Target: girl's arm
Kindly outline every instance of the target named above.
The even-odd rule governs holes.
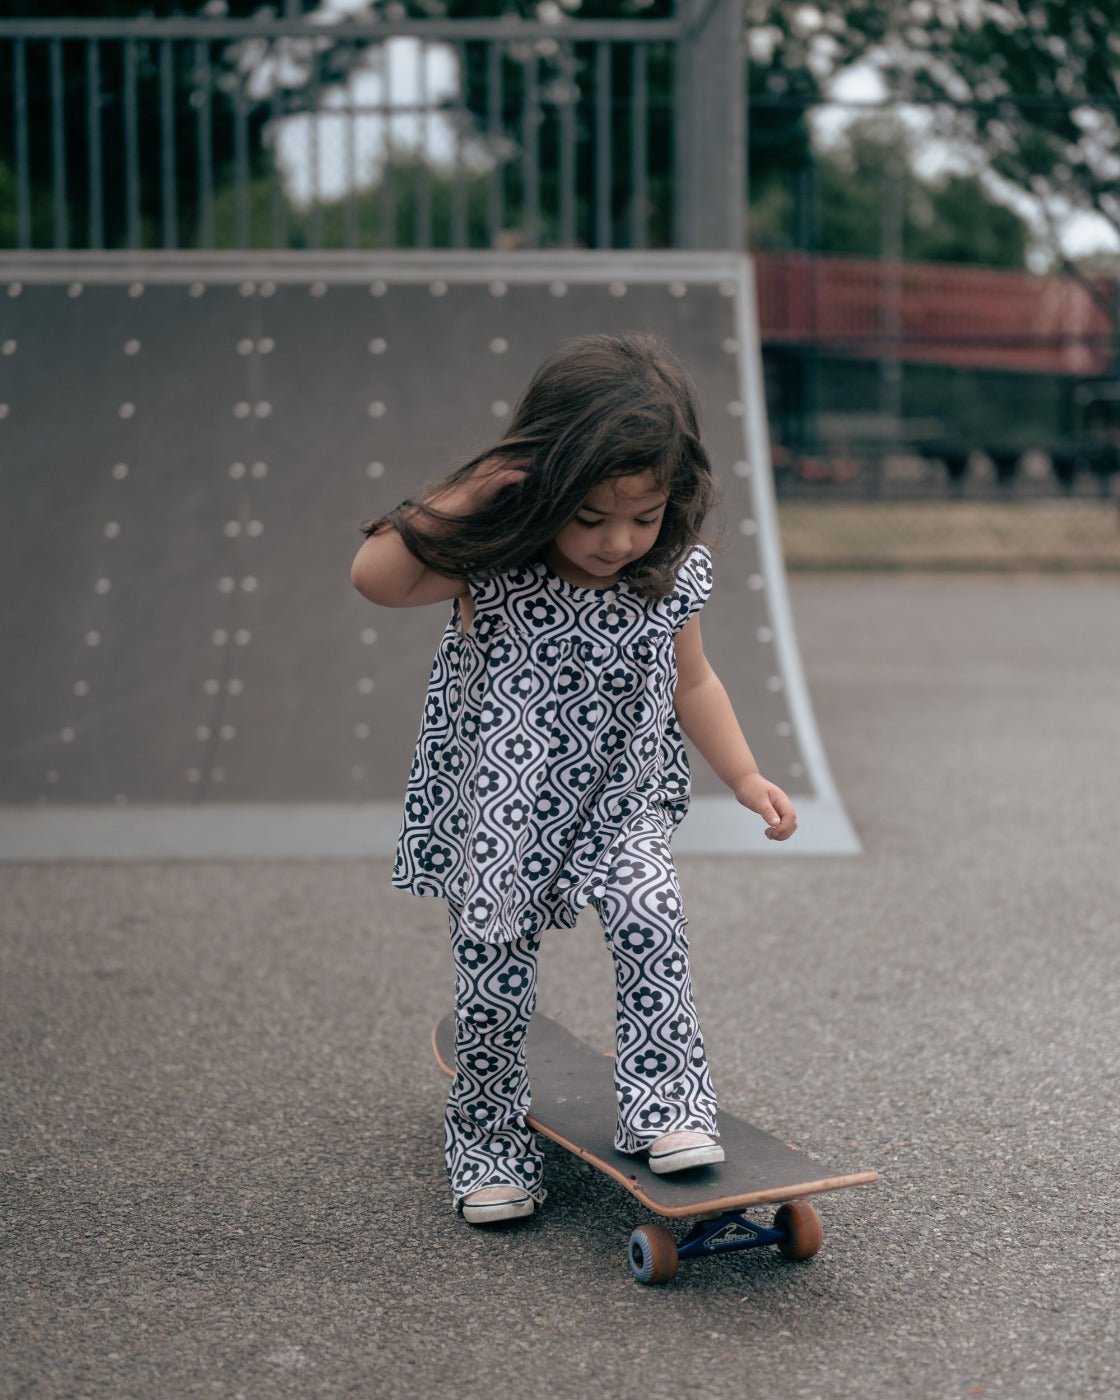
[[[466,594],[468,586],[464,579],[451,578],[430,570],[408,550],[397,530],[390,525],[385,525],[363,543],[353,561],[350,576],[353,586],[370,601],[386,607],[418,606],[443,601]]]
[[[468,587],[464,579],[452,578],[429,569],[407,549],[397,529],[385,524],[364,542],[352,563],[350,575],[353,586],[370,601],[388,607],[418,606],[467,595]],[[521,481],[526,474],[524,469],[498,460],[485,459],[458,485],[431,498],[427,503],[449,515],[466,515],[480,508],[506,485]],[[428,529],[440,529],[440,523],[429,520]]]
[[[738,802],[763,816],[767,823],[766,838],[785,841],[797,829],[796,812],[787,794],[762,776],[734,713],[725,689],[705,656],[698,615],[691,618],[675,636],[678,679],[673,705],[681,728],[720,779],[734,792]]]

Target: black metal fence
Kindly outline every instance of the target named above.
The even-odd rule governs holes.
[[[415,248],[616,248],[741,246],[743,192],[741,14],[733,0],[688,0],[675,18],[608,22],[402,21],[374,17],[323,24],[305,18],[0,21],[0,102],[11,115],[10,140],[0,152],[0,245],[16,249]]]

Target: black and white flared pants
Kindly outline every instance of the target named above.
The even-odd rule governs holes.
[[[665,1133],[687,1129],[716,1134],[716,1105],[692,994],[685,915],[676,871],[662,825],[652,815],[636,821],[632,836],[591,898],[614,961],[617,996],[615,1083],[618,1112],[615,1145],[621,1152],[638,1152]],[[526,1118],[531,1101],[525,1051],[527,1029],[536,1001],[538,934],[499,944],[478,942],[462,932],[461,906],[449,901],[452,945],[456,969],[456,1070],[445,1118],[446,1161],[456,1208],[467,1194],[486,1185],[518,1185],[542,1202],[542,1154]]]

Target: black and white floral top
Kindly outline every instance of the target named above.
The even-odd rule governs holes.
[[[476,607],[472,628],[462,636],[458,599],[436,652],[408,783],[391,884],[419,895],[442,897],[463,905],[463,932],[483,942],[503,942],[557,927],[571,929],[610,865],[636,815],[658,814],[668,837],[687,813],[691,788],[689,765],[673,704],[676,681],[675,633],[706,604],[712,585],[711,554],[697,544],[679,567],[674,592],[655,601],[641,597],[622,579],[608,589],[579,588],[556,575],[541,561],[467,580]]]

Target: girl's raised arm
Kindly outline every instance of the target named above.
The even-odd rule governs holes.
[[[350,576],[353,586],[369,601],[385,607],[403,607],[416,606],[448,600],[468,592],[465,579],[449,577],[429,569],[407,549],[401,536],[392,525],[384,524],[361,546],[351,566]]]
[[[467,593],[465,580],[446,576],[429,569],[409,551],[397,530],[386,523],[364,542],[353,561],[350,576],[353,586],[370,601],[386,607],[417,606],[447,600]],[[487,459],[456,486],[433,497],[426,503],[450,515],[467,515],[481,508],[504,486],[524,479],[525,469],[502,461]],[[438,532],[441,522],[429,521],[429,528]]]

